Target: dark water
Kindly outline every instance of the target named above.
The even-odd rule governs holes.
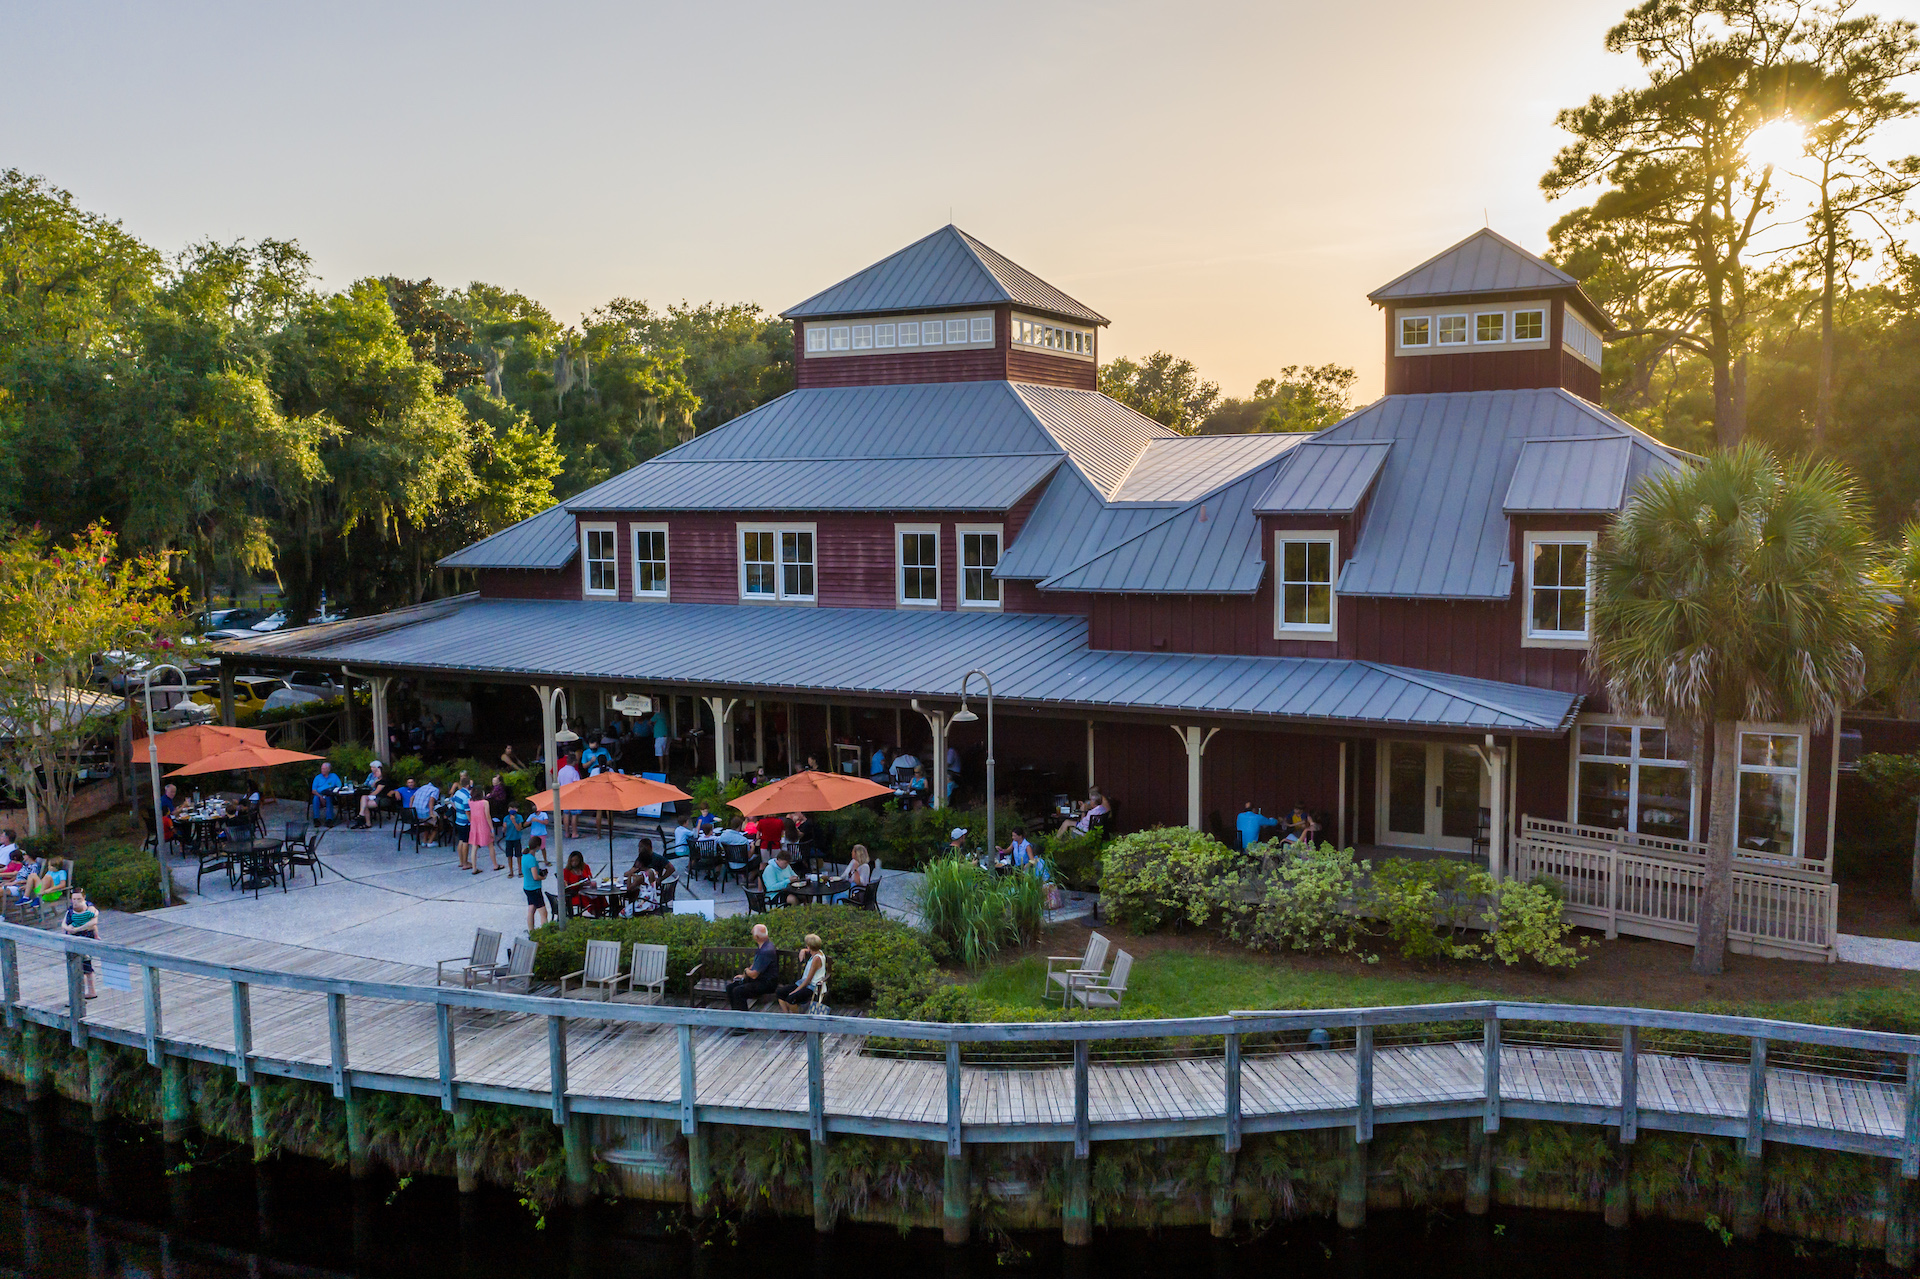
[[[203,1279],[249,1276],[395,1276],[407,1279],[526,1279],[531,1276],[639,1279],[969,1279],[990,1275],[1101,1279],[1294,1275],[1335,1279],[1614,1279],[1772,1279],[1836,1279],[1884,1272],[1879,1256],[1777,1239],[1727,1246],[1704,1228],[1646,1224],[1619,1233],[1584,1215],[1507,1211],[1483,1221],[1446,1213],[1375,1213],[1364,1231],[1347,1234],[1325,1221],[1300,1222],[1225,1244],[1194,1230],[1102,1232],[1090,1250],[1064,1250],[1055,1234],[1036,1234],[949,1250],[932,1231],[903,1237],[885,1227],[847,1227],[820,1241],[806,1223],[757,1223],[696,1238],[674,1214],[623,1204],[551,1216],[541,1229],[512,1195],[494,1191],[460,1197],[450,1180],[420,1178],[403,1187],[388,1177],[357,1183],[311,1161],[283,1157],[256,1169],[244,1149],[194,1144],[181,1171],[158,1140],[128,1127],[94,1131],[82,1110],[60,1106],[32,1113],[0,1110],[0,1267],[44,1279]]]

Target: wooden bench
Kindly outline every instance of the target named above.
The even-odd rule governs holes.
[[[726,1001],[726,985],[750,964],[757,948],[749,947],[706,947],[702,949],[700,963],[687,972],[690,1003],[697,1005]],[[797,981],[798,969],[797,950],[782,950],[777,952],[775,989],[783,989]],[[756,1000],[755,1004],[774,999],[771,991]]]

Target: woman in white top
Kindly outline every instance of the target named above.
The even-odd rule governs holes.
[[[801,1005],[810,1005],[818,993],[823,993],[827,974],[827,962],[821,938],[817,935],[807,934],[798,956],[800,967],[799,978],[793,986],[779,991],[777,997],[781,1011],[789,1013],[798,1012]]]
[[[864,888],[870,884],[872,877],[872,866],[869,852],[865,845],[857,844],[852,847],[846,877],[850,885],[857,889]],[[848,900],[849,894],[841,894],[831,899],[836,903],[843,903]]]

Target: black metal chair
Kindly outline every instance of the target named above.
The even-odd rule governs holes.
[[[409,836],[413,837],[414,851],[418,851],[420,840],[420,823],[417,813],[410,807],[401,807],[395,811],[395,852],[399,851],[402,841]]]
[[[295,823],[288,823],[289,836],[283,845],[282,854],[283,865],[288,878],[297,867],[306,867],[310,869],[316,886],[322,875],[322,864],[316,852],[325,832],[315,833],[305,830],[297,840],[292,833]]]
[[[200,884],[206,874],[216,872],[225,874],[230,890],[234,885],[239,871],[236,861],[219,842],[215,842],[199,851],[196,878],[196,895],[200,890]]]
[[[748,915],[761,914],[767,913],[768,907],[764,889],[751,886],[746,886],[745,891]]]

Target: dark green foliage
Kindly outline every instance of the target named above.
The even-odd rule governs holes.
[[[113,838],[72,850],[74,884],[84,891],[92,903],[101,908],[132,912],[156,908],[167,904],[162,899],[156,862],[137,841]]]
[[[907,925],[873,912],[855,911],[844,906],[812,905],[786,908],[755,917],[735,916],[710,922],[690,914],[610,920],[572,920],[564,931],[548,926],[535,932],[540,946],[535,975],[545,981],[582,967],[586,940],[617,939],[624,944],[666,944],[669,948],[667,973],[669,993],[685,994],[689,987],[685,974],[699,962],[703,946],[751,946],[752,925],[765,921],[775,944],[783,949],[796,949],[808,933],[820,935],[828,957],[830,997],[835,1003],[868,1001],[888,990],[922,990],[935,981],[935,963],[921,935]],[[631,951],[623,951],[623,966],[630,961]]]
[[[998,874],[989,872],[972,859],[947,854],[927,864],[918,890],[920,910],[926,929],[939,943],[969,967],[976,968],[999,953],[1003,946],[1019,946],[1031,942],[1044,920],[1044,887],[1036,875],[1026,870]]]
[[[1050,865],[1055,881],[1067,887],[1087,891],[1098,891],[1102,875],[1102,857],[1107,841],[1103,833],[1097,830],[1083,834],[1060,835],[1045,832],[1031,839],[1037,851]]]
[[[890,800],[877,811],[865,804],[817,816],[829,836],[835,855],[843,860],[855,844],[862,844],[888,868],[899,870],[921,869],[947,852],[952,828],[967,828],[969,848],[984,848],[987,823],[985,805],[962,808],[904,810]],[[1031,833],[1043,829],[1040,823],[1024,818],[1012,805],[1001,799],[996,805],[995,839],[1004,848],[1016,826]]]

